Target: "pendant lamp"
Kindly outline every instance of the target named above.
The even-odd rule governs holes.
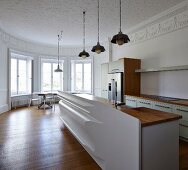
[[[118,34],[114,35],[111,41],[111,43],[118,44],[119,45],[123,45],[124,43],[128,43],[130,40],[128,36],[128,35],[122,33],[121,28],[121,0],[120,1],[120,30]]]
[[[83,11],[83,51],[79,53],[79,57],[83,58],[83,59],[87,57],[89,57],[89,53],[85,51],[85,13],[87,12]]]
[[[100,45],[99,40],[99,0],[98,1],[98,41],[96,46],[93,46],[92,50],[90,51],[95,52],[98,54],[100,54],[100,53],[105,51],[105,48],[104,47]]]
[[[60,69],[59,60],[59,46],[60,36],[58,34],[58,64],[57,69],[54,70],[54,72],[63,72],[61,68]]]

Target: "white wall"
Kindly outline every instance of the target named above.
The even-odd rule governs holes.
[[[97,96],[101,96],[101,77],[102,79],[101,74],[101,64],[109,62],[111,59],[111,44],[108,43],[110,42],[105,42],[106,43],[100,45],[103,45],[105,48],[105,52],[98,54],[94,54],[93,64],[94,68],[93,67],[94,77],[94,95]]]
[[[7,110],[8,108],[8,99],[7,97],[8,93],[7,95],[8,89],[8,79],[7,81],[8,71],[7,65],[8,61],[7,54],[7,49],[5,44],[0,40],[0,113],[1,113]]]
[[[188,13],[187,9],[182,12],[172,15],[173,10],[172,12],[167,11],[165,16],[163,13],[163,19],[158,19],[157,23],[153,21],[148,21],[155,24],[151,24],[140,31],[131,36],[133,43],[118,47],[119,46],[114,45],[112,49],[112,55],[113,61],[123,57],[140,58],[142,64],[142,68],[149,68],[156,67],[169,66],[188,65]],[[188,99],[188,70],[184,71],[161,72],[153,73],[141,73],[141,93],[181,98],[185,98]],[[172,9],[177,12],[179,8],[183,9],[184,5],[186,8],[188,3],[182,5]],[[152,37],[150,33],[151,29],[156,30],[156,35]]]

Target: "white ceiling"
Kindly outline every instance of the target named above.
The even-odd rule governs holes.
[[[6,32],[14,36],[27,41],[46,44],[53,45],[57,43],[57,34],[63,29],[63,39],[62,44],[64,45],[77,46],[82,45],[82,12],[84,8],[86,11],[86,43],[90,45],[95,45],[97,40],[97,0],[0,0],[0,27]],[[125,34],[126,30],[159,13],[169,8],[170,8],[183,1],[184,0],[122,0],[122,29]],[[108,37],[111,37],[118,32],[119,28],[119,0],[100,0],[101,11],[100,26],[101,38],[100,38],[102,42],[107,40]]]

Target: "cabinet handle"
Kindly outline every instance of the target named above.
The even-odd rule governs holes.
[[[171,108],[167,106],[157,105],[157,104],[154,106],[158,106],[158,107],[170,109]]]
[[[112,72],[119,71],[119,69],[113,69]]]
[[[126,99],[126,100],[135,102],[137,100],[130,99]]]
[[[141,102],[140,100],[140,103],[144,104],[151,105],[151,103],[145,102]]]
[[[188,114],[188,111],[186,110],[181,109],[177,109],[178,111],[187,112]]]

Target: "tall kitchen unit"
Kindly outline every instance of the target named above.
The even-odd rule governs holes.
[[[107,78],[109,68],[109,64],[107,63],[105,63],[101,65],[101,97],[108,99],[108,76]]]
[[[101,96],[104,98],[108,98],[108,75],[112,73],[119,73],[117,72],[123,73],[123,94],[126,95],[140,95],[140,86],[141,82],[140,77],[140,73],[136,73],[135,71],[136,69],[140,69],[141,65],[141,60],[139,59],[127,58],[123,58],[116,61],[111,62],[107,63],[101,65],[101,88],[102,86]]]

